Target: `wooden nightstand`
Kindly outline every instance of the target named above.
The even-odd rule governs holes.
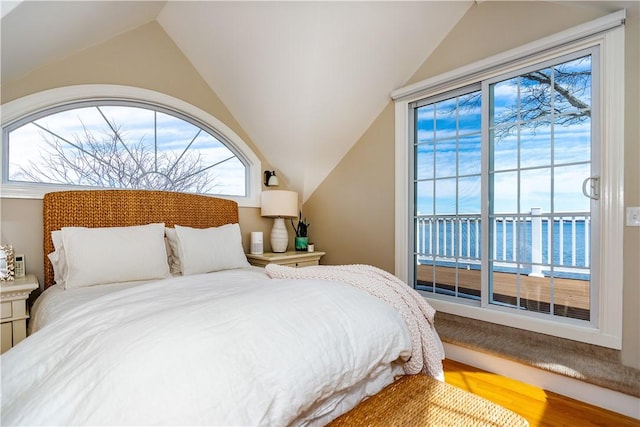
[[[9,349],[26,337],[26,321],[29,317],[27,306],[27,300],[31,292],[39,287],[38,279],[34,274],[29,274],[24,277],[16,279],[12,281],[2,281],[0,282],[1,344],[0,352],[2,353]]]
[[[252,254],[245,254],[250,264],[255,266],[264,267],[268,264],[272,263],[282,265],[293,267],[299,267],[319,265],[320,258],[326,253],[324,252],[317,252],[290,251],[283,253],[278,253],[266,252],[260,255]]]

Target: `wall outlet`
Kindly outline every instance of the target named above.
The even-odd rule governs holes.
[[[627,207],[626,210],[626,225],[629,226],[636,226],[640,227],[640,207]]]

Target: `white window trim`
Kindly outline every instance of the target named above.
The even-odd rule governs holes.
[[[395,102],[395,219],[395,274],[403,280],[408,281],[412,260],[409,254],[410,213],[408,208],[410,191],[409,160],[409,103],[455,89],[507,72],[540,62],[546,59],[597,45],[601,48],[600,74],[601,78],[601,174],[600,269],[597,273],[600,285],[597,327],[588,327],[523,316],[461,303],[432,299],[428,300],[436,310],[458,315],[617,349],[622,347],[623,269],[624,166],[624,27],[625,11],[623,10],[509,51],[394,91],[391,95]]]
[[[159,92],[141,88],[118,85],[77,85],[47,90],[20,98],[2,105],[0,112],[3,128],[12,122],[30,113],[69,103],[94,99],[118,99],[146,101],[178,111],[195,118],[210,126],[224,136],[232,144],[234,149],[242,154],[248,163],[249,183],[246,197],[226,196],[215,196],[233,200],[243,207],[260,207],[261,175],[261,163],[259,159],[244,141],[230,128],[218,119],[201,109],[179,99]],[[20,183],[0,183],[0,198],[29,198],[40,199],[48,192],[74,189],[87,189],[87,187],[74,187],[69,185]],[[0,165],[5,168],[4,159],[6,154],[4,141],[0,141]]]

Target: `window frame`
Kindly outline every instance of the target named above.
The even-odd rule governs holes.
[[[5,128],[17,121],[41,111],[62,107],[81,102],[102,101],[121,101],[132,102],[176,113],[176,117],[183,119],[187,117],[192,122],[214,131],[214,135],[221,136],[220,142],[226,145],[246,166],[246,196],[209,195],[234,200],[242,207],[259,207],[261,186],[261,163],[258,157],[244,141],[230,128],[217,118],[195,106],[172,96],[151,90],[127,86],[98,84],[100,85],[80,85],[52,89],[26,96],[2,105],[1,109],[2,121],[2,141],[0,141],[0,161],[3,171],[7,170],[8,154],[8,145],[4,141]],[[42,199],[45,193],[74,189],[85,190],[89,187],[57,184],[10,182],[6,180],[3,172],[0,184],[0,198],[15,198]]]
[[[562,32],[397,90],[391,94],[395,104],[395,204],[396,208],[395,239],[395,275],[409,283],[413,283],[412,213],[408,205],[413,196],[410,168],[413,147],[409,143],[412,131],[410,104],[426,97],[432,97],[471,85],[554,58],[596,46],[600,49],[600,130],[601,151],[600,168],[601,172],[600,243],[600,271],[593,271],[601,285],[597,296],[600,309],[596,315],[595,327],[560,323],[550,320],[533,318],[480,306],[464,301],[454,302],[427,298],[436,310],[462,316],[617,349],[622,347],[623,260],[624,178],[624,27],[625,11],[623,10]]]

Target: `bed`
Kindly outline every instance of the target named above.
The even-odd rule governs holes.
[[[1,425],[325,425],[406,374],[422,372],[442,379],[442,346],[432,324],[432,309],[407,286],[400,286],[392,275],[369,266],[311,267],[296,269],[279,266],[265,269],[250,266],[244,257],[236,203],[225,199],[159,191],[125,190],[50,192],[43,200],[45,268],[45,290],[33,306],[29,337],[1,356],[2,370]]]

